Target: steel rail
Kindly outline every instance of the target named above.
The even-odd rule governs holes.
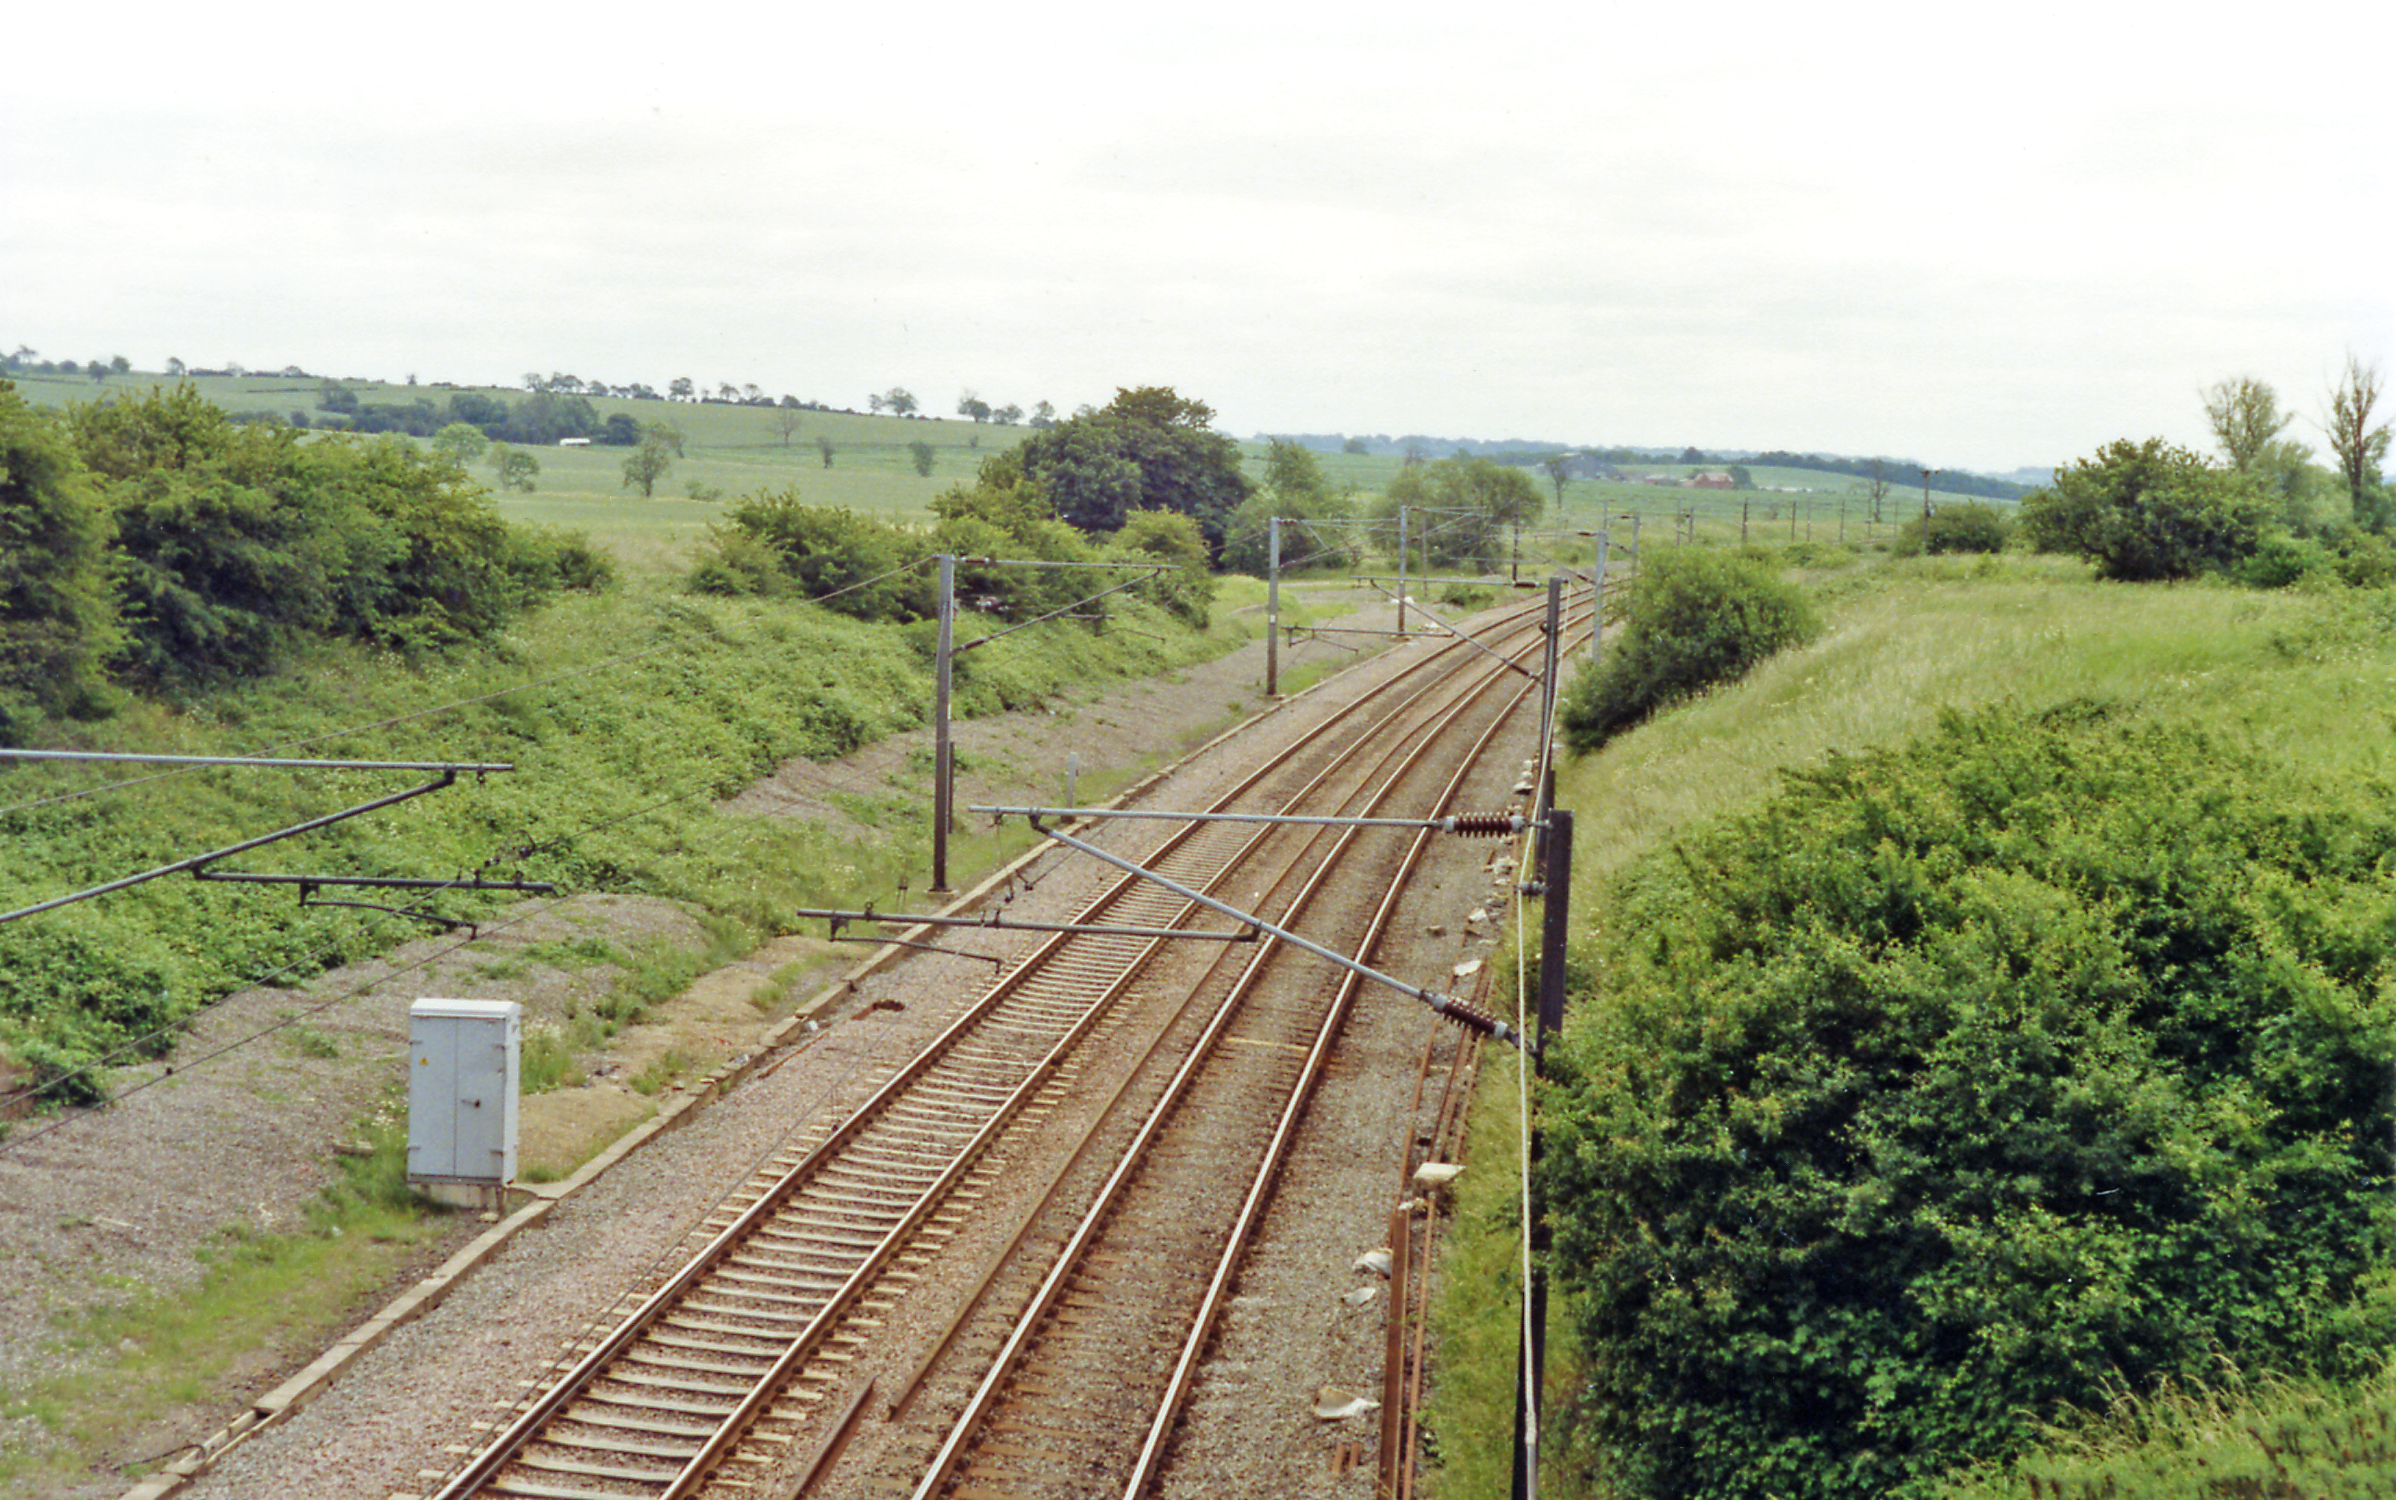
[[[726,1257],[789,1198],[797,1183],[875,1120],[1006,995],[1065,945],[1071,935],[1058,934],[994,987],[990,995],[959,1018],[826,1139],[763,1194],[581,1360],[463,1469],[441,1492],[441,1500],[471,1494],[484,1487],[536,1437],[543,1426],[578,1398],[661,1314]],[[701,1453],[685,1465],[663,1495],[676,1498],[694,1491],[803,1362],[800,1342],[811,1352],[839,1321],[832,1309],[809,1326],[815,1338],[798,1340],[735,1411],[736,1419],[720,1423]],[[1333,716],[1225,795],[1226,802],[1248,790],[1280,764],[1348,721],[1347,714]],[[994,1116],[943,1182],[953,1184],[994,1137],[1000,1117]],[[891,1256],[930,1215],[944,1193],[923,1195],[904,1234],[889,1235]],[[1089,906],[1092,914],[1122,898],[1137,882],[1126,878]],[[843,1284],[843,1312],[871,1281],[860,1271]],[[1160,940],[1152,940],[1117,984],[1126,984]],[[1194,825],[1171,836],[1161,850],[1177,847],[1196,832]],[[1023,1098],[1036,1091],[1036,1083],[1026,1082]],[[1092,1018],[1104,1009],[1103,1001],[1089,1010]],[[1444,645],[1425,664],[1452,648]],[[1044,1061],[1042,1079],[1054,1068]]]
[[[1155,1473],[1215,1323],[1271,1197],[1333,1047],[1345,1025],[1366,971],[1360,966],[1348,971],[1321,1023],[1298,1082],[1285,1101],[1270,1142],[1230,1232],[1153,1419],[1139,1458],[1122,1492],[1127,1500],[1136,1500]],[[1428,848],[1433,830],[1418,830],[1376,910],[1356,951],[1370,955],[1387,933],[1407,879]],[[1518,713],[1533,689],[1523,685],[1475,740],[1443,791],[1439,806],[1451,803],[1498,733]]]
[[[996,1402],[1001,1387],[1081,1263],[1112,1209],[1239,1008],[1239,1001],[1258,979],[1290,933],[1280,929],[1272,941],[1260,947],[1174,1077],[1050,1271],[991,1365],[914,1494],[916,1500],[930,1500],[953,1474],[973,1436]],[[1335,868],[1338,856],[1363,830],[1352,828],[1340,832],[1330,855],[1321,861],[1290,909],[1302,909]],[[1435,744],[1435,737],[1426,737],[1407,754],[1405,763],[1374,797],[1375,802]],[[1493,672],[1479,691],[1485,691],[1499,681]],[[1418,849],[1428,836],[1418,833]]]

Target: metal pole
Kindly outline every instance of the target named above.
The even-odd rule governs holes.
[[[1268,624],[1266,694],[1268,698],[1278,698],[1278,614],[1280,555],[1280,517],[1268,517]]]
[[[1518,1496],[1536,1496],[1537,1456],[1526,1434],[1536,1431],[1536,1417],[1544,1379],[1548,1291],[1547,1261],[1552,1257],[1552,1232],[1539,1179],[1544,1137],[1534,1119],[1529,1132],[1531,1273],[1528,1322],[1529,1350],[1518,1377],[1514,1488]],[[1543,836],[1542,945],[1536,1034],[1542,1047],[1560,1029],[1564,1016],[1573,814],[1549,808]],[[1536,1077],[1542,1076],[1537,1053],[1527,1060]]]
[[[948,843],[953,804],[951,727],[950,723],[955,609],[955,556],[943,554],[937,557],[939,596],[936,659],[935,712],[934,817],[931,892],[944,894],[951,890],[948,878]]]
[[[1592,603],[1592,620],[1590,650],[1590,659],[1593,664],[1602,659],[1602,614],[1607,566],[1608,533],[1601,529],[1597,537],[1597,550]]]
[[[1406,634],[1406,608],[1408,552],[1407,509],[1402,503],[1398,510],[1399,531],[1398,568],[1398,594],[1396,630],[1400,638]]]
[[[1558,681],[1562,630],[1564,574],[1555,574],[1549,579],[1546,621],[1546,637],[1542,678],[1542,706],[1540,752],[1543,761],[1550,756],[1558,697]]]

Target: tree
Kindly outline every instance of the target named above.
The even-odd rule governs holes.
[[[180,379],[186,375],[187,369],[185,362],[178,357],[170,356],[165,363],[165,373],[173,378]]]
[[[1031,414],[1030,425],[1037,430],[1046,430],[1055,425],[1056,419],[1054,405],[1045,399],[1035,405]]]
[[[774,424],[783,436],[786,449],[790,446],[793,437],[803,424],[805,414],[787,396],[783,405],[777,409],[774,419]]]
[[[669,384],[669,395],[671,399],[686,401],[693,399],[695,388],[693,380],[688,376],[674,378]]]
[[[669,471],[674,456],[667,444],[652,430],[622,463],[623,487],[639,486],[645,498],[653,498],[655,483]]]
[[[107,663],[125,641],[111,576],[112,518],[63,430],[20,398],[11,382],[0,381],[0,743],[14,741],[26,708],[76,715],[104,713],[108,706]]]
[[[905,417],[913,414],[918,408],[917,398],[902,387],[894,386],[879,396],[868,398],[873,410],[879,412],[886,409],[896,416]]]
[[[2331,393],[2330,416],[2324,428],[2341,474],[2347,482],[2355,522],[2375,530],[2385,529],[2388,520],[2374,503],[2380,463],[2390,448],[2391,434],[2388,422],[2372,425],[2373,410],[2383,390],[2383,376],[2375,365],[2366,365],[2350,351],[2343,376]]]
[[[2138,445],[2121,439],[2059,473],[2051,489],[2034,492],[2021,502],[2020,522],[2037,550],[2074,552],[2095,562],[2100,577],[2130,581],[2168,580],[2228,569],[2255,552],[2268,508],[2252,488],[2195,454],[2155,438]]]
[[[1560,516],[1563,508],[1565,488],[1570,476],[1571,454],[1555,454],[1541,461],[1541,466],[1551,480]]]
[[[2267,383],[2248,375],[2215,383],[2203,392],[2203,405],[2208,421],[2231,468],[2241,474],[2253,471],[2280,434],[2295,419],[2293,414],[2280,411],[2275,390]]]
[[[479,428],[464,422],[452,422],[441,429],[431,440],[432,450],[462,467],[468,466],[488,449],[489,439]]]
[[[1090,534],[1116,531],[1132,509],[1169,509],[1191,517],[1214,550],[1220,552],[1231,515],[1253,489],[1241,470],[1237,444],[1211,429],[1214,413],[1205,403],[1181,397],[1169,387],[1120,389],[1106,408],[1079,415],[1035,435],[1017,449],[1023,474],[1050,502],[1057,517]]]
[[[2280,410],[2275,390],[2267,383],[2247,375],[2216,383],[2202,394],[2207,419],[2232,471],[2248,479],[2274,506],[2283,522],[2299,532],[2311,529],[2308,462],[2312,454],[2306,445],[2277,436],[2295,420],[2295,413]]]
[[[981,398],[974,391],[968,390],[961,395],[957,408],[960,415],[967,416],[977,424],[987,421],[991,417],[992,409],[990,404]]]
[[[1021,405],[1010,403],[994,409],[990,414],[992,420],[1001,425],[1013,426],[1022,421],[1024,414]]]
[[[677,459],[684,457],[685,436],[679,426],[669,422],[660,421],[645,424],[642,429],[644,441],[654,442]]]
[[[501,488],[530,493],[535,489],[535,479],[540,471],[537,459],[530,453],[503,442],[495,442],[487,455],[488,466],[493,470]]]
[[[910,443],[909,447],[914,467],[919,476],[929,477],[932,471],[935,455],[935,448],[929,441],[917,440]]]
[[[1381,522],[1377,537],[1394,551],[1398,508],[1436,513],[1416,520],[1409,530],[1409,551],[1418,546],[1432,566],[1495,568],[1505,555],[1502,539],[1510,529],[1538,518],[1544,506],[1534,481],[1523,470],[1478,457],[1444,459],[1404,468],[1391,482],[1371,511]]]
[[[828,469],[834,466],[835,445],[828,435],[819,434],[816,439],[816,444],[819,450],[823,467]]]

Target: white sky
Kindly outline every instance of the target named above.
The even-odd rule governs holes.
[[[2073,459],[2118,436],[2207,444],[2198,392],[2231,374],[2272,380],[2306,436],[2349,349],[2396,373],[2395,6],[2334,0],[2222,14],[2109,1],[1991,7],[1982,19],[1914,5],[1593,6],[1533,22],[1453,5],[1292,3],[1156,11],[1118,4],[985,8],[961,21],[934,7],[418,8],[45,6],[10,23],[15,65],[0,105],[0,342],[54,358],[108,357],[513,384],[528,370],[658,386],[682,375],[848,406],[899,383],[945,414],[968,387],[995,404],[1105,402],[1118,386],[1165,384],[1214,406],[1226,431],[1384,433],[1875,453],[1993,471]]]

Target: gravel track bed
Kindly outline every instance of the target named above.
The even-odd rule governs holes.
[[[415,1494],[483,1433],[575,1336],[614,1316],[619,1299],[677,1249],[745,1170],[815,1120],[836,1117],[949,1019],[994,972],[988,963],[936,954],[911,957],[834,1005],[821,1029],[553,1210],[543,1225],[521,1232],[432,1311],[396,1331],[293,1418],[238,1446],[185,1494],[244,1497]],[[273,1224],[299,1214],[322,1183],[329,1151],[388,1088],[363,1064],[345,1085],[253,1046],[238,1065],[194,1069],[23,1151],[0,1151],[0,1231],[10,1238],[0,1286],[0,1383],[13,1371],[56,1368],[51,1329],[66,1271],[89,1267],[147,1286],[188,1285],[200,1272],[191,1252],[229,1223]],[[1241,1378],[1301,1414],[1277,1451],[1294,1455],[1321,1441],[1293,1382],[1378,1378],[1342,1354],[1345,1322],[1380,1324],[1377,1305],[1344,1320],[1349,1260],[1385,1236],[1406,1098],[1430,1021],[1408,1007],[1367,1007],[1359,1037],[1389,1029],[1399,1045],[1370,1044],[1335,1074],[1317,1118],[1353,1118],[1319,1154],[1339,1186],[1284,1190],[1281,1202],[1306,1204],[1299,1233],[1326,1246],[1306,1264],[1336,1265],[1328,1320],[1278,1319],[1292,1346],[1281,1374]],[[961,789],[960,801],[1052,799],[1065,745],[1081,747],[1085,772],[1099,768],[1093,742],[1117,756],[1164,753],[1261,679],[1261,645],[1179,676],[1176,715],[1144,684],[1133,703],[979,729],[993,736],[984,764],[1019,773]],[[317,1024],[343,1030],[342,1058],[381,1061],[403,1050],[408,1002],[419,993],[521,994],[505,987],[409,983],[404,976],[383,1000],[338,1008]],[[1272,740],[1294,734],[1346,699],[1340,688],[1285,706],[1232,752],[1215,752],[1173,776],[1159,795],[1172,806],[1195,806]],[[1063,913],[1095,892],[1107,874],[1051,855],[1016,908],[1024,915]],[[221,1006],[197,1034],[230,1038],[293,1007],[291,995],[266,990]],[[661,904],[589,897],[575,917],[663,924],[688,919]],[[851,769],[852,785],[879,788],[909,748],[901,741]],[[1029,938],[967,929],[941,941],[960,949],[1001,956]],[[186,1417],[184,1442],[216,1429],[246,1395]],[[771,785],[754,793],[788,815],[812,812],[800,787]],[[291,1348],[255,1379],[261,1391],[318,1351]],[[1442,903],[1448,948],[1464,951],[1460,912],[1483,898]],[[1104,840],[1121,847],[1153,841],[1155,828],[1117,823]],[[104,1475],[59,1495],[115,1495],[124,1480]],[[1210,1423],[1192,1422],[1191,1454],[1203,1454]],[[806,765],[788,773],[820,788],[825,768]],[[970,1256],[957,1255],[934,1274],[968,1275]],[[1248,1320],[1235,1313],[1222,1338],[1231,1348]],[[1245,1408],[1244,1399],[1202,1401],[1202,1410]]]

